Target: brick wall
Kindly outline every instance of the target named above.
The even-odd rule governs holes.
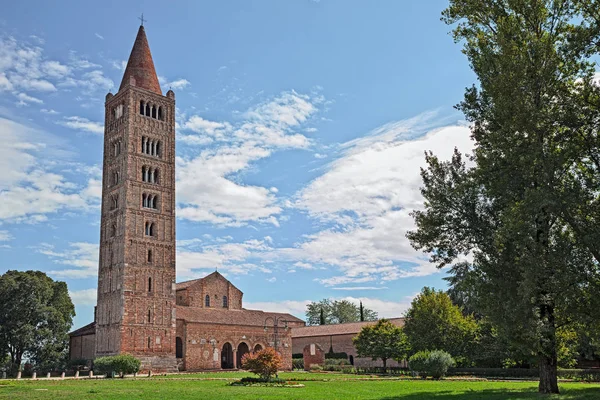
[[[333,347],[333,351],[337,353],[344,352],[353,357],[354,365],[362,367],[375,366],[383,366],[382,361],[380,360],[374,361],[370,358],[363,358],[357,357],[357,353],[351,339],[359,333],[355,334],[317,336],[294,338],[292,342],[292,351],[294,354],[298,353],[302,353],[305,346],[315,343],[319,345],[326,353],[329,352],[330,347]],[[402,366],[393,360],[387,360],[387,366],[391,367]]]
[[[251,351],[258,345],[262,348],[273,347],[274,338],[272,328],[265,332],[262,326],[218,325],[213,324],[191,323],[181,320],[177,320],[177,336],[182,338],[185,370],[190,371],[208,369],[221,369],[222,351],[225,344],[229,342],[234,350],[238,349],[241,343],[245,343]],[[282,354],[284,370],[292,370],[291,359],[292,352],[291,331],[286,331],[282,329],[279,333],[278,338],[279,343],[278,350]],[[211,339],[215,339],[215,345],[211,344]],[[234,353],[234,360],[237,354]]]

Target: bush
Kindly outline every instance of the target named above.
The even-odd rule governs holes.
[[[271,381],[271,376],[276,374],[281,367],[282,363],[282,359],[279,353],[272,348],[268,347],[257,352],[249,353],[245,354],[242,359],[242,368],[251,371],[267,381]]]
[[[339,366],[350,365],[349,361],[348,361],[345,359],[326,359],[324,363],[325,366]]]
[[[286,380],[278,378],[273,378],[269,380],[263,379],[265,378],[249,377],[244,377],[238,382],[243,383],[265,383],[269,382],[270,383],[286,383]]]
[[[353,374],[357,373],[357,369],[354,366],[350,365],[325,365],[323,368],[324,371],[331,371],[345,373],[349,374]]]
[[[323,371],[323,366],[322,366],[318,364],[311,364],[310,367],[310,371]]]
[[[304,360],[302,359],[293,358],[292,361],[292,368],[296,370],[303,370],[304,368]]]
[[[451,355],[444,351],[440,350],[436,350],[429,353],[428,366],[428,373],[431,374],[434,379],[439,379],[447,374],[448,369],[454,365],[454,361]]]
[[[87,360],[83,358],[79,359],[73,359],[68,362],[68,366],[74,371],[80,371],[86,367],[87,365]]]
[[[94,369],[97,373],[104,374],[109,377],[112,372],[118,373],[122,379],[125,374],[131,374],[136,373],[139,371],[141,364],[140,360],[129,354],[120,354],[122,355],[103,357],[97,358],[94,362]]]
[[[414,373],[424,378],[431,376],[435,379],[439,379],[444,376],[445,376],[449,368],[454,365],[454,361],[449,353],[441,350],[435,350],[430,352],[426,351],[422,351],[418,352],[409,358],[409,366],[411,370]]]

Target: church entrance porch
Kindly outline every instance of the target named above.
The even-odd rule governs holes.
[[[242,361],[241,363],[242,358],[245,354],[249,353],[249,349],[248,345],[244,342],[241,342],[238,346],[237,351],[237,357],[236,361],[237,368],[241,368],[242,366]]]
[[[232,345],[229,343],[225,343],[223,346],[221,353],[221,368],[224,369],[232,369],[234,368],[233,361],[233,352]]]

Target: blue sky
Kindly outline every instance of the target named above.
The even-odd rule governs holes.
[[[107,91],[117,91],[143,11],[146,31],[163,91],[173,88],[177,102],[177,265],[179,281],[200,277],[218,269],[244,292],[245,307],[290,312],[302,317],[307,302],[328,297],[359,301],[388,317],[401,315],[417,292],[425,285],[444,288],[444,271],[436,271],[425,256],[413,250],[404,235],[414,226],[409,212],[422,206],[419,171],[427,149],[447,159],[455,146],[467,152],[471,149],[468,128],[452,106],[461,100],[464,89],[475,81],[467,62],[439,17],[447,1],[295,1],[160,2],[156,1],[118,2],[18,2],[4,8],[0,22],[0,163],[0,274],[9,269],[38,269],[67,282],[77,309],[76,327],[92,321],[97,276],[104,100]]]

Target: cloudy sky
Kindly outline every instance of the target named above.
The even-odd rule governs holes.
[[[92,321],[97,279],[104,103],[106,92],[116,92],[143,13],[146,30],[163,91],[173,88],[177,101],[177,275],[179,281],[200,277],[218,269],[245,293],[245,307],[291,312],[302,318],[306,302],[327,297],[360,300],[384,316],[400,316],[423,285],[445,288],[444,271],[437,271],[423,255],[413,250],[404,235],[414,227],[409,212],[422,206],[419,169],[424,163],[423,151],[430,150],[447,159],[455,146],[467,152],[472,148],[462,116],[452,108],[474,79],[466,60],[438,18],[447,1],[264,0],[207,2],[71,2],[23,1],[3,8],[0,23],[0,271],[38,269],[67,282],[77,309],[76,327]]]

